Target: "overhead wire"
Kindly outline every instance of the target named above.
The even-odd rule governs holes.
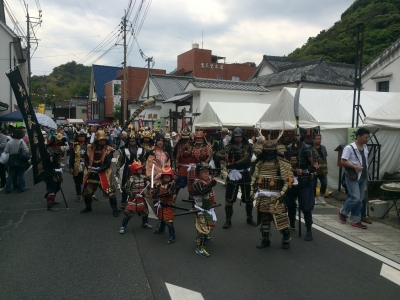
[[[100,21],[97,16],[94,12],[87,0],[85,0],[86,3],[89,7],[93,14],[96,18],[97,20],[100,24],[104,30],[105,32],[106,30],[103,25]]]
[[[86,18],[89,22],[93,28],[96,32],[97,33],[98,33],[96,29],[93,24],[89,18],[86,14],[85,12],[77,0],[75,0],[75,1],[86,17]]]

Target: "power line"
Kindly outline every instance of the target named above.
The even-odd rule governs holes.
[[[87,1],[88,0],[85,0],[85,1],[96,18],[97,20],[100,24],[104,30],[105,32],[106,30],[100,21],[97,16],[94,12],[90,5]]]
[[[96,32],[97,33],[98,33],[96,29],[92,23],[89,18],[84,11],[77,0],[75,0],[75,1],[86,17],[86,18],[89,22],[93,28]]]

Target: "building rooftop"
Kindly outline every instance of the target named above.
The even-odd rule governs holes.
[[[169,99],[177,94],[184,92],[186,88],[189,83],[189,81],[193,79],[193,77],[177,76],[167,75],[151,74],[150,78],[153,83],[157,89],[160,94],[156,96],[156,100],[164,100],[164,101]]]
[[[198,88],[211,89],[236,90],[242,91],[263,92],[269,92],[264,86],[260,86],[257,82],[243,82],[239,81],[221,80],[207,79],[197,78],[190,81],[194,86]]]
[[[263,60],[250,80],[266,87],[272,86],[283,85],[298,82],[308,82],[324,84],[339,85],[352,87],[354,83],[354,66],[347,64],[327,62],[324,58],[312,59],[304,59],[284,57],[270,56],[264,55]],[[275,72],[267,75],[258,76],[261,69],[264,65],[267,65]]]

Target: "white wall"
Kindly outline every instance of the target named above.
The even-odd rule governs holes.
[[[212,89],[207,89],[193,90],[194,88],[189,84],[188,88],[185,90],[193,92],[193,112],[200,112],[200,114],[208,102],[222,102],[227,103],[227,108],[229,107],[229,103],[271,103],[267,102],[268,98],[268,93],[255,92],[235,91],[222,90]]]
[[[0,89],[0,101],[9,105],[8,110],[0,112],[0,115],[8,113],[14,111],[14,104],[17,104],[15,98],[14,94],[11,89],[10,83],[7,76],[5,74],[10,68],[10,44],[13,40],[12,37],[8,31],[4,29],[2,25],[0,25]],[[19,63],[15,50],[18,45],[14,43],[11,46],[11,68],[18,65],[27,90],[28,90],[27,81],[27,63]],[[12,99],[10,103],[10,90]],[[14,57],[15,59],[15,66],[14,63]]]
[[[400,92],[400,48],[394,55],[387,58],[383,63],[379,65],[374,69],[368,72],[362,79],[362,83],[364,90],[369,91],[378,91],[378,82],[385,81],[389,81],[389,92]],[[375,77],[385,76],[391,74],[392,72],[392,76],[375,79],[370,78]]]
[[[258,74],[258,78],[260,76],[271,74],[275,72],[268,66],[268,64],[263,61],[262,64],[261,68]]]

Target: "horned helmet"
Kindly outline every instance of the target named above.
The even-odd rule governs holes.
[[[263,153],[266,158],[271,158],[269,159],[275,158],[279,150],[279,154],[281,154],[281,152],[285,150],[284,146],[280,145],[278,145],[279,139],[283,136],[285,128],[284,123],[283,121],[282,123],[282,128],[277,138],[273,139],[271,139],[271,134],[268,134],[267,138],[262,134],[261,127],[257,128],[260,134],[256,144],[254,148],[256,149],[257,148],[258,149],[253,151],[258,152],[259,152]]]

